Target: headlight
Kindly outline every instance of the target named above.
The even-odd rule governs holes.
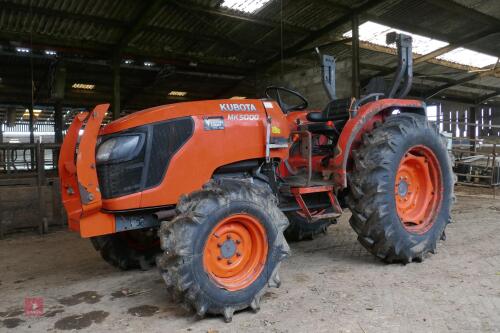
[[[122,136],[118,136],[107,139],[104,140],[98,147],[96,155],[96,162],[99,163],[111,162],[115,162],[133,159],[136,156],[140,149],[140,144],[142,144],[141,135],[126,135]]]

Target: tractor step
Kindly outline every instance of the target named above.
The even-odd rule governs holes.
[[[291,188],[303,188],[316,187],[327,186],[331,184],[331,180],[325,180],[320,177],[315,175],[309,180],[309,184],[307,184],[307,175],[302,173],[300,173],[300,174],[288,176],[289,177],[284,178],[284,182]]]
[[[300,187],[291,187],[290,190],[291,193],[295,198],[302,211],[309,222],[312,223],[322,219],[336,218],[342,216],[342,209],[336,197],[333,192],[333,185],[321,185],[320,186]],[[312,194],[316,194],[319,193],[323,193],[327,195],[334,212],[322,214],[312,215],[304,200],[303,195]]]

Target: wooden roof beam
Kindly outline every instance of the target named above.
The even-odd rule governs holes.
[[[425,99],[428,99],[433,97],[443,91],[456,86],[464,84],[484,76],[491,75],[496,75],[494,74],[500,73],[500,68],[495,68],[494,66],[494,68],[471,75],[459,80],[454,81],[450,83],[443,85],[432,90],[427,93]]]
[[[483,13],[472,8],[467,7],[458,3],[454,1],[448,0],[423,0],[432,5],[440,6],[445,11],[454,13],[459,15],[465,19],[471,19],[481,23],[489,25],[496,28],[500,28],[500,20],[492,16]]]

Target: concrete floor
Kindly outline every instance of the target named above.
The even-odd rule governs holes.
[[[66,231],[54,232],[43,237],[23,234],[0,241],[0,322],[0,331],[7,331],[9,327],[22,332],[56,331],[73,329],[83,332],[107,331],[118,332],[146,331],[151,332],[359,332],[500,332],[500,198],[459,196],[454,211],[455,222],[447,228],[447,241],[440,244],[437,254],[429,257],[421,264],[399,265],[387,265],[379,262],[358,245],[355,235],[347,223],[348,214],[343,217],[340,225],[329,228],[329,234],[316,240],[292,244],[293,256],[282,265],[281,276],[283,283],[281,289],[269,289],[264,296],[261,311],[257,314],[247,311],[236,314],[232,323],[226,325],[220,317],[197,320],[193,314],[170,302],[156,270],[124,272],[113,269],[101,260],[88,241]],[[25,297],[44,297],[44,315],[37,317],[26,317],[23,310]]]

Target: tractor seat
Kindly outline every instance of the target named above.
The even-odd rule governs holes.
[[[326,122],[314,122],[301,125],[301,129],[305,129],[312,133],[321,134],[331,136],[339,136],[340,134],[338,129],[343,127],[348,119],[340,119],[332,122],[333,124]],[[316,112],[319,113],[321,112]]]
[[[306,117],[306,119],[312,122],[322,122],[342,120],[347,120],[349,117],[349,110],[351,102],[351,98],[347,98],[343,99],[335,100],[329,102],[325,108],[320,112],[309,112]]]

